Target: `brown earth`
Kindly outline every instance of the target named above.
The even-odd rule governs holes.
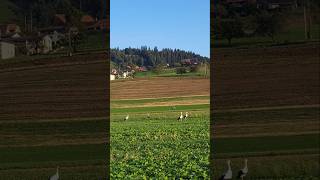
[[[104,54],[92,54],[90,55],[84,55],[69,57],[64,57],[53,59],[44,59],[38,60],[4,64],[0,64],[0,120],[19,120],[63,118],[103,117],[108,116],[109,109],[108,106],[108,82],[107,71],[108,73],[107,56]]]
[[[209,79],[201,78],[170,78],[165,78],[138,79],[123,81],[115,81],[111,82],[111,99],[129,99],[150,98],[172,97],[185,96],[209,95],[210,91],[210,83]]]
[[[211,77],[212,91],[211,95],[214,109],[224,109],[236,108],[259,107],[278,106],[287,105],[302,105],[319,104],[319,94],[320,90],[319,81],[319,43],[312,43],[308,44],[262,48],[240,49],[214,49],[213,53]]]

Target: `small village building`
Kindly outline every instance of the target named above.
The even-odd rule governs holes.
[[[82,15],[81,22],[85,27],[86,27],[94,25],[96,22],[96,21],[92,16],[88,15],[84,15],[83,17]]]
[[[90,30],[107,30],[105,29],[109,28],[109,21],[105,19],[101,20],[99,20],[94,24],[90,26],[87,26],[87,29]]]
[[[110,74],[110,80],[112,81],[116,79],[116,75]]]
[[[42,38],[43,48],[43,53],[48,53],[53,50],[52,43],[53,45],[52,41],[53,42],[50,36],[51,35],[46,35]]]
[[[0,58],[3,59],[7,59],[14,58],[15,56],[15,45],[13,43],[9,42],[1,41],[0,39]]]
[[[53,24],[55,26],[65,26],[66,24],[67,23],[65,14],[55,14]]]
[[[11,35],[17,33],[21,33],[21,31],[20,26],[19,26],[15,24],[0,24],[0,33],[2,36],[7,35]]]
[[[56,31],[55,31],[50,35],[52,42],[53,46],[58,46],[56,45],[60,43],[58,42],[61,42],[64,38],[65,40],[65,35],[63,35],[63,34]]]

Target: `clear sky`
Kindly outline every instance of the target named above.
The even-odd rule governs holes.
[[[157,45],[158,49],[167,48],[175,48],[194,52],[203,56],[209,57],[210,53],[210,0],[111,0],[110,15],[111,48],[118,47],[121,49],[129,47],[135,48],[139,48],[144,45],[149,46],[152,48]]]

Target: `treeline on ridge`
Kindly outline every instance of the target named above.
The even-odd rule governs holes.
[[[115,48],[111,49],[111,56],[112,66],[116,65],[118,69],[119,68],[124,68],[131,65],[141,66],[145,66],[149,69],[152,69],[159,65],[168,65],[172,67],[177,67],[181,66],[181,61],[187,59],[192,59],[199,63],[204,63],[209,61],[209,58],[196,54],[193,52],[176,49],[165,48],[159,51],[157,47],[152,48],[145,46],[140,47],[142,48],[131,48],[131,47],[123,49]]]

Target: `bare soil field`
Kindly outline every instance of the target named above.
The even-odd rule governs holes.
[[[115,81],[111,82],[111,94],[110,99],[130,99],[151,98],[177,97],[185,96],[208,95],[210,94],[210,83],[209,79],[201,78],[189,78],[191,77],[183,78],[172,78],[166,77],[168,78],[158,78],[142,79],[138,79],[122,81]]]
[[[106,117],[109,110],[107,102],[108,100],[108,82],[106,73],[108,67],[106,61],[106,55],[102,54],[98,55],[78,56],[53,59],[42,59],[26,62],[21,62],[5,64],[0,64],[0,120],[21,120],[34,119],[38,120],[42,119],[63,118],[98,117]]]
[[[213,109],[224,109],[237,108],[278,106],[287,105],[302,105],[319,104],[319,94],[320,90],[319,79],[319,43],[314,43],[310,44],[262,48],[240,49],[213,49],[214,56],[212,60],[212,69],[211,73],[212,93]]]

